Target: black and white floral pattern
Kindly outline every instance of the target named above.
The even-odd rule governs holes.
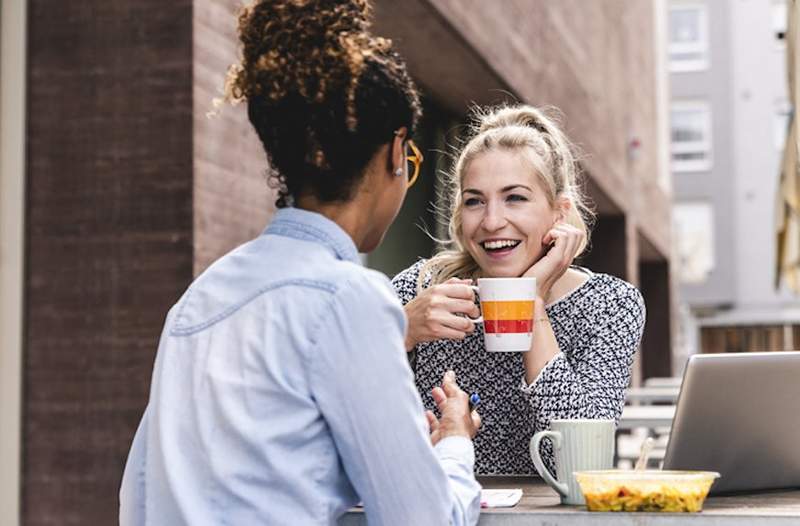
[[[414,363],[416,385],[427,408],[436,410],[431,395],[431,389],[440,383],[445,370],[454,369],[460,386],[468,393],[477,392],[482,397],[479,408],[483,424],[475,440],[477,474],[537,474],[529,456],[529,440],[534,433],[548,428],[551,420],[561,418],[619,419],[624,402],[625,390],[629,383],[634,354],[641,338],[645,319],[645,306],[640,292],[628,282],[606,274],[590,273],[589,279],[577,289],[546,308],[561,353],[551,360],[531,385],[525,385],[522,353],[490,353],[485,350],[481,325],[463,341],[441,340],[417,345]],[[391,282],[404,305],[415,297],[417,280],[423,260],[397,275]],[[551,444],[545,439],[541,450],[545,465],[554,473]]]

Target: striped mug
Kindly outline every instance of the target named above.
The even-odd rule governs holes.
[[[484,335],[486,350],[490,352],[524,352],[530,350],[533,336],[534,317],[534,304],[536,296],[536,278],[479,278],[477,287],[473,286],[479,297],[482,316],[472,321],[484,324]]]

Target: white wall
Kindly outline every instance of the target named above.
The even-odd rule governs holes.
[[[0,278],[0,429],[0,515],[4,525],[15,526],[19,524],[20,498],[20,475],[22,319],[23,263],[24,245],[23,241],[25,152],[26,6],[25,0],[3,0],[0,15]]]
[[[673,191],[672,174],[670,168],[670,79],[668,68],[668,8],[667,0],[653,0],[654,28],[655,74],[657,141],[657,168],[658,172],[657,179],[659,186],[671,199]],[[669,261],[675,261],[671,257]]]
[[[774,145],[774,121],[775,101],[786,97],[786,53],[773,36],[771,0],[740,0],[731,3],[731,55],[733,67],[733,150],[736,185],[735,199],[737,244],[736,248],[737,268],[737,310],[754,311],[773,310],[783,305],[798,303],[789,293],[777,294],[774,288],[775,236],[775,207],[779,165],[782,153]]]

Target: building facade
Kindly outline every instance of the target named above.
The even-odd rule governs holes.
[[[670,5],[670,56],[672,165],[675,202],[676,265],[681,297],[688,307],[684,349],[687,353],[786,350],[796,347],[800,316],[796,296],[775,287],[775,207],[778,177],[789,112],[786,82],[786,4],[784,0],[757,0],[733,3],[723,0],[671,0]]]
[[[112,524],[116,519],[118,486],[130,442],[147,400],[151,369],[164,314],[195,276],[226,251],[259,233],[273,212],[272,195],[264,180],[265,158],[241,107],[225,109],[217,118],[206,118],[228,65],[236,60],[235,0],[45,2],[17,0],[2,3],[3,188],[0,274],[3,336],[1,380],[3,437],[0,500],[11,513],[5,524]],[[393,38],[425,93],[426,116],[418,141],[426,149],[426,170],[382,248],[365,261],[391,274],[435,249],[415,223],[437,229],[428,209],[438,188],[436,168],[445,168],[448,160],[437,153],[453,142],[470,104],[515,100],[561,108],[567,132],[583,150],[587,192],[596,204],[598,219],[591,251],[582,262],[596,271],[612,273],[640,286],[647,302],[648,321],[636,377],[670,375],[672,330],[670,199],[665,58],[666,3],[656,0],[545,1],[509,0],[500,4],[471,0],[376,1],[375,31]]]

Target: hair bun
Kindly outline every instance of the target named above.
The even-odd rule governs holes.
[[[226,98],[231,101],[238,101],[257,96],[276,102],[288,94],[297,94],[309,102],[320,103],[334,90],[345,89],[349,108],[364,62],[369,56],[381,54],[390,48],[391,41],[372,35],[369,30],[371,9],[367,0],[257,0],[242,11],[239,17],[239,34],[242,45],[242,62],[230,68],[226,82]]]
[[[478,113],[476,121],[476,133],[479,134],[493,129],[502,128],[510,126],[520,126],[531,127],[539,131],[546,132],[547,124],[549,119],[546,113],[534,107],[526,105],[521,105],[517,106],[504,106],[490,109],[484,113]]]

